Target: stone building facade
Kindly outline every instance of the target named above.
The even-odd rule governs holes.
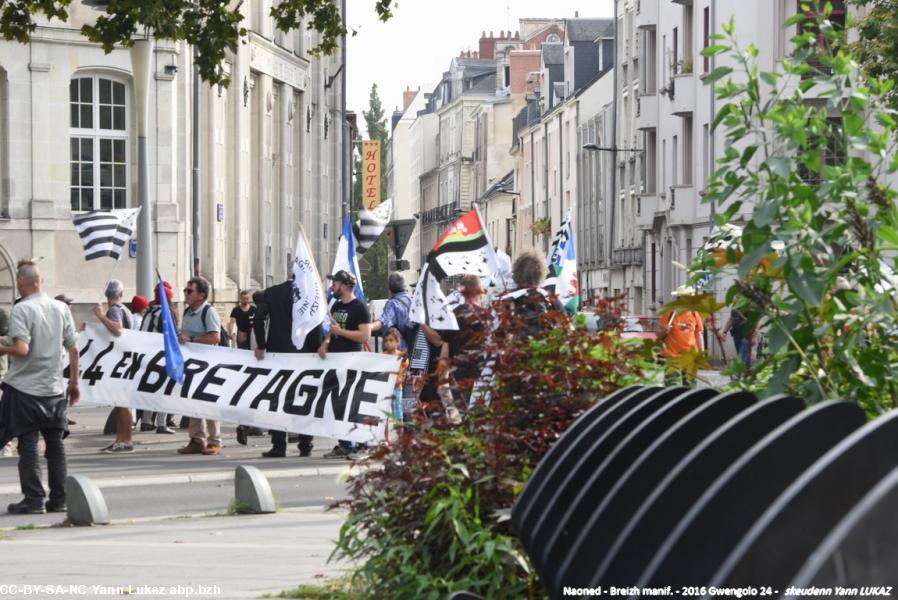
[[[152,58],[148,106],[149,188],[155,207],[152,219],[154,265],[179,291],[195,269],[213,283],[212,299],[217,304],[235,302],[239,289],[264,287],[284,280],[291,263],[298,222],[303,225],[322,271],[332,265],[343,199],[344,132],[342,108],[341,53],[317,60],[306,52],[317,43],[317,34],[304,28],[286,34],[276,30],[268,12],[270,0],[243,4],[248,35],[222,65],[232,81],[228,87],[199,84],[199,253],[193,257],[192,139],[194,87],[192,52],[187,44],[156,41]],[[73,1],[68,22],[40,23],[28,45],[0,40],[0,302],[11,302],[14,260],[26,256],[39,257],[48,293],[68,292],[84,310],[102,297],[102,289],[115,263],[109,257],[86,262],[70,219],[83,210],[136,207],[138,174],[132,63],[128,49],[117,48],[108,55],[80,35],[79,26],[93,21],[99,13],[95,9]],[[114,273],[125,283],[127,296],[134,293],[136,259],[125,253]]]

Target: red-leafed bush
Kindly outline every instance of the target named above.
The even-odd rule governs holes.
[[[514,334],[524,330],[523,324],[504,306],[494,306],[489,329],[496,332],[479,341],[495,360],[495,377],[489,387],[490,403],[479,402],[470,408],[456,400],[461,419],[447,417],[446,406],[438,402],[425,406],[392,444],[378,447],[351,477],[349,499],[337,504],[350,509],[334,555],[355,562],[354,589],[363,589],[376,598],[445,598],[448,592],[465,589],[493,598],[538,596],[539,585],[506,520],[511,505],[539,460],[570,423],[592,405],[619,387],[642,380],[647,370],[653,368],[648,347],[621,340],[616,329],[591,333],[554,311],[540,317],[540,333],[531,337]],[[599,306],[600,322],[615,323],[617,316],[608,302]]]

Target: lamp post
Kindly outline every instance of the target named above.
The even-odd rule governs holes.
[[[149,165],[147,133],[148,129],[148,108],[151,62],[153,54],[154,41],[147,35],[146,39],[136,40],[130,50],[134,83],[134,91],[137,121],[138,165],[138,201],[141,208],[138,218],[138,239],[140,244],[137,256],[137,273],[136,287],[138,294],[151,298],[153,293],[153,255],[152,224],[153,204],[149,191]]]

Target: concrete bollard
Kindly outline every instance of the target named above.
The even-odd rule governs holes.
[[[276,513],[276,503],[268,481],[262,472],[257,467],[240,465],[236,468],[235,477],[235,499],[237,506],[242,508],[239,512],[254,514]]]
[[[106,503],[100,489],[85,475],[69,475],[66,480],[66,500],[68,520],[73,524],[78,525],[108,524],[110,520]]]

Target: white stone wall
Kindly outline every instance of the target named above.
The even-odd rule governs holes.
[[[340,112],[340,55],[317,60],[304,52],[317,42],[316,33],[274,34],[270,19],[254,4],[244,8],[250,32],[235,54],[229,54],[223,67],[232,80],[228,89],[202,84],[200,91],[200,272],[213,283],[213,299],[217,304],[235,301],[238,289],[271,285],[284,280],[294,251],[297,223],[302,222],[323,271],[330,270],[338,233],[342,188],[342,118]],[[52,294],[64,291],[86,305],[100,299],[114,262],[106,257],[86,263],[71,221],[69,83],[74,76],[100,75],[125,83],[127,98],[127,207],[137,206],[137,144],[130,54],[123,48],[107,54],[81,37],[77,29],[99,13],[75,2],[69,23],[37,27],[30,45],[0,42],[0,130],[0,243],[12,260],[27,256],[40,257],[47,290]],[[154,264],[178,291],[192,274],[192,53],[187,45],[157,42],[153,56],[149,92],[149,183],[153,202]],[[136,260],[125,255],[116,267],[114,276],[123,280],[128,297],[134,293]],[[9,283],[9,274],[0,272],[0,295]]]

